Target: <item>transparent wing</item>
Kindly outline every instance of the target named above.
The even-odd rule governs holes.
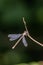
[[[7,36],[11,39],[8,40],[12,41],[17,39],[22,35],[20,34],[10,34]]]
[[[26,40],[24,36],[22,40],[22,41],[25,47],[29,46],[28,45],[28,44]]]

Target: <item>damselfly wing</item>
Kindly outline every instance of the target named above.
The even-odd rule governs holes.
[[[22,41],[25,47],[29,46],[28,45],[27,41],[26,40],[24,36],[22,39]]]
[[[11,39],[8,40],[12,41],[17,39],[23,34],[10,34],[7,36]]]

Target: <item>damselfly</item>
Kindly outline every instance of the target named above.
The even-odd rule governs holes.
[[[31,36],[28,31],[25,20],[24,21],[24,17],[23,16],[23,21],[26,31],[25,31],[21,34],[10,34],[7,36],[11,38],[8,40],[12,41],[17,39],[19,40],[17,41],[13,47],[11,48],[14,49],[18,43],[22,40],[23,43],[26,48],[28,46],[27,42],[25,38],[25,36],[28,36],[31,40],[40,45],[43,46],[43,44],[39,42],[32,37]],[[19,38],[20,39],[18,39],[18,38]]]
[[[26,39],[25,39],[25,36],[27,36],[27,31],[24,31],[24,33],[21,34],[10,34],[7,36],[11,38],[8,40],[12,41],[18,39],[18,41],[16,42],[16,44],[12,47],[12,49],[15,48],[18,43],[22,40],[22,41],[25,47],[29,46],[28,45]],[[18,38],[19,38],[19,39]]]

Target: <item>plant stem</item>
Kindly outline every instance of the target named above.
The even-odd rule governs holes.
[[[26,32],[27,30],[27,35],[31,40],[40,45],[43,46],[43,44],[39,42],[32,37],[30,35],[27,28],[25,19],[24,18],[23,16],[23,22],[25,26]]]

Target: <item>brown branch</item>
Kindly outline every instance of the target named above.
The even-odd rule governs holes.
[[[27,28],[25,19],[24,18],[23,16],[23,22],[25,26],[26,32],[27,30],[27,35],[31,40],[40,45],[43,46],[43,44],[39,42],[32,37],[30,35]]]

